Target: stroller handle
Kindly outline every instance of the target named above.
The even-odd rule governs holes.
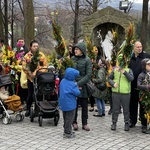
[[[49,71],[47,72],[52,72],[53,74],[53,70],[49,68],[43,67],[45,68],[41,68],[37,70],[37,73],[41,71],[39,70],[44,70],[45,69]]]

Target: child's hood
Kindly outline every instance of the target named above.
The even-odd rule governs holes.
[[[72,81],[76,79],[75,78],[79,75],[79,71],[73,68],[67,68],[65,72],[64,78],[65,77],[67,79]]]

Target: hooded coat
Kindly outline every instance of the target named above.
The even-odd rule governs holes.
[[[64,78],[62,79],[60,83],[59,100],[59,105],[61,110],[64,111],[70,111],[76,108],[77,106],[76,97],[80,94],[80,90],[78,88],[77,83],[74,82],[75,78],[79,75],[79,71],[73,68],[67,68],[65,72]]]
[[[96,78],[93,78],[92,81],[94,84],[101,83],[105,84],[106,82],[106,73],[107,73],[105,68],[104,67],[100,67],[100,68],[97,73]],[[108,92],[107,94],[107,89],[103,90],[105,91],[100,91],[97,87],[96,90],[92,95],[93,97],[98,98],[104,100],[106,100],[107,96]]]
[[[150,59],[148,58],[146,58],[142,60],[141,63],[141,67],[143,71],[139,74],[137,81],[137,88],[141,90],[148,91],[150,91],[150,71],[149,73],[146,69],[146,64],[149,60],[150,62]]]
[[[87,83],[91,80],[92,70],[92,64],[90,59],[87,55],[86,48],[85,44],[82,42],[83,43],[78,43],[74,46],[72,50],[74,54],[74,51],[76,47],[80,49],[83,53],[83,55],[81,56],[75,56],[75,55],[71,58],[74,62],[75,66],[73,67],[75,68],[79,71],[79,75],[76,79],[78,86],[82,88],[79,97],[84,98],[88,98],[89,96],[87,89],[86,83]]]

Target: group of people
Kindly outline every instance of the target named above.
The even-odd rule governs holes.
[[[115,67],[109,75],[107,73],[107,67],[108,63],[106,59],[99,55],[100,54],[99,49],[95,47],[93,51],[96,55],[95,60],[91,60],[88,56],[88,53],[85,42],[80,42],[74,45],[75,46],[69,45],[69,54],[68,58],[73,60],[74,64],[72,68],[67,68],[60,83],[59,90],[59,106],[63,113],[64,125],[64,132],[63,136],[67,138],[75,137],[75,132],[72,131],[72,126],[74,131],[78,130],[78,106],[80,105],[82,109],[81,117],[82,125],[82,129],[86,131],[90,131],[88,124],[88,107],[89,99],[92,95],[96,103],[98,111],[92,116],[97,117],[101,117],[105,116],[105,100],[107,96],[108,88],[101,87],[108,81],[111,86],[111,90],[112,106],[112,121],[111,130],[116,130],[118,118],[120,112],[120,108],[123,108],[124,121],[125,123],[124,130],[127,131],[136,125],[138,116],[138,104],[140,104],[140,113],[139,111],[142,127],[142,132],[148,134],[150,133],[150,131],[147,127],[147,122],[145,116],[144,118],[145,110],[143,104],[139,102],[139,90],[150,90],[150,86],[146,85],[142,86],[146,73],[150,71],[150,55],[143,51],[141,42],[137,41],[134,44],[133,53],[130,60],[129,66],[123,67],[123,68],[119,66]],[[48,67],[47,57],[41,52],[39,50],[39,45],[38,41],[34,40],[30,42],[29,51],[24,47],[24,53],[22,53],[21,61],[22,69],[27,77],[28,96],[26,98],[26,102],[27,108],[25,115],[27,118],[30,114],[30,108],[33,102],[33,79],[36,73],[39,69]],[[91,95],[88,94],[87,83],[91,80],[96,88],[95,92]],[[24,39],[21,38],[19,43],[23,42],[22,47],[25,45]],[[3,41],[0,41],[0,47],[4,46],[3,45]],[[142,62],[145,66],[140,66]]]
[[[4,70],[4,74],[8,73],[15,77],[18,76],[17,78],[17,84],[14,82],[13,84],[15,87],[13,91],[11,87],[10,86],[9,91],[10,95],[15,94],[19,96],[20,96],[23,105],[24,102],[26,105],[26,111],[25,115],[27,118],[30,114],[30,108],[33,102],[33,79],[38,69],[48,67],[48,64],[46,56],[41,52],[39,50],[39,45],[38,41],[34,40],[30,42],[29,50],[25,45],[25,40],[22,38],[18,38],[16,46],[17,46],[13,51],[11,48],[11,50],[13,54],[14,55],[8,56],[8,52],[6,55],[8,57],[7,60],[9,59],[9,63],[4,61],[4,54],[6,49],[7,51],[7,46],[5,45],[3,40],[1,38],[0,40],[1,56],[1,67],[2,65]],[[17,61],[18,61],[21,68],[20,70],[14,69],[12,64],[16,62]],[[15,61],[15,62],[13,61],[14,59]],[[9,68],[9,70],[6,69]],[[24,77],[21,76],[25,75],[24,76]],[[15,63],[14,66],[16,65]]]
[[[71,58],[75,61],[75,66],[72,71],[69,67],[66,71],[64,78],[60,84],[60,95],[64,94],[64,97],[60,97],[59,102],[60,100],[60,108],[63,112],[64,122],[64,137],[70,138],[71,137],[75,137],[75,133],[72,130],[72,126],[74,131],[78,130],[77,118],[78,106],[80,104],[82,111],[81,116],[82,120],[82,128],[86,131],[90,131],[87,120],[88,120],[88,101],[90,96],[88,92],[86,84],[91,80],[96,87],[96,91],[92,95],[96,101],[98,112],[92,116],[99,117],[105,116],[105,99],[107,95],[106,89],[99,89],[98,85],[107,80],[111,87],[112,109],[112,121],[111,130],[116,130],[118,118],[122,107],[124,118],[124,130],[129,131],[131,127],[135,127],[138,119],[138,114],[141,121],[142,128],[142,132],[146,134],[150,134],[150,131],[147,126],[147,120],[144,115],[146,113],[143,104],[140,102],[139,104],[139,94],[140,90],[148,90],[149,92],[150,87],[148,84],[144,85],[143,80],[145,79],[145,75],[150,71],[150,55],[144,51],[143,51],[141,42],[137,40],[134,44],[134,48],[130,61],[129,66],[121,67],[119,65],[113,68],[112,72],[108,75],[106,70],[107,68],[107,61],[99,56],[98,60],[94,60],[94,63],[91,61],[86,52],[86,47],[84,43],[78,43],[72,47],[72,52],[73,56]],[[67,80],[70,80],[70,85],[63,82]],[[70,73],[72,77],[68,76],[69,71],[73,73],[74,71],[74,75]],[[71,83],[75,85],[71,86],[75,88],[70,88]],[[72,105],[73,103],[75,107],[67,107]],[[138,105],[140,105],[140,109],[138,113]],[[142,67],[141,64],[145,64]]]

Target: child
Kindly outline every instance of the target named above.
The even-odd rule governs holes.
[[[72,131],[72,126],[71,126],[73,122],[75,115],[75,113],[77,105],[76,97],[79,96],[80,92],[77,85],[74,81],[77,76],[79,75],[79,71],[75,69],[71,68],[67,68],[65,72],[64,78],[62,79],[60,83],[59,98],[59,104],[61,111],[62,109],[64,122],[63,128],[64,126],[64,132],[63,137],[66,138],[71,138],[75,137],[75,135]]]
[[[107,96],[107,91],[106,86],[103,89],[103,87],[101,88],[97,85],[106,85],[105,82],[106,84],[106,70],[105,65],[106,67],[106,62],[107,61],[103,60],[100,59],[96,68],[95,68],[97,71],[96,75],[93,79],[92,77],[92,81],[96,86],[97,87],[95,92],[94,92],[92,96],[94,97],[97,105],[98,111],[99,112],[93,115],[95,117],[100,117],[105,116],[105,103],[104,99],[105,100]]]
[[[137,81],[137,87],[141,90],[141,94],[142,94],[144,94],[144,96],[144,98],[142,95],[141,99],[142,98],[140,102],[140,115],[142,127],[142,132],[146,134],[150,134],[150,130],[147,129],[147,120],[144,115],[145,113],[146,115],[146,113],[145,109],[149,109],[147,108],[148,106],[147,104],[146,108],[143,102],[146,99],[142,99],[148,97],[146,100],[146,101],[149,100],[149,95],[147,95],[145,94],[144,93],[150,94],[149,93],[150,89],[150,59],[148,58],[146,58],[141,61],[141,66],[143,70],[139,75]]]
[[[129,131],[130,127],[129,122],[129,110],[130,96],[131,86],[131,82],[134,78],[132,70],[126,67],[120,68],[122,67],[116,67],[111,73],[108,78],[108,81],[109,83],[112,87],[112,103],[113,105],[112,110],[113,108],[112,115],[112,121],[111,130],[116,130],[116,124],[118,120],[118,117],[120,110],[121,105],[123,109],[124,120],[125,124],[124,129],[125,131]]]

